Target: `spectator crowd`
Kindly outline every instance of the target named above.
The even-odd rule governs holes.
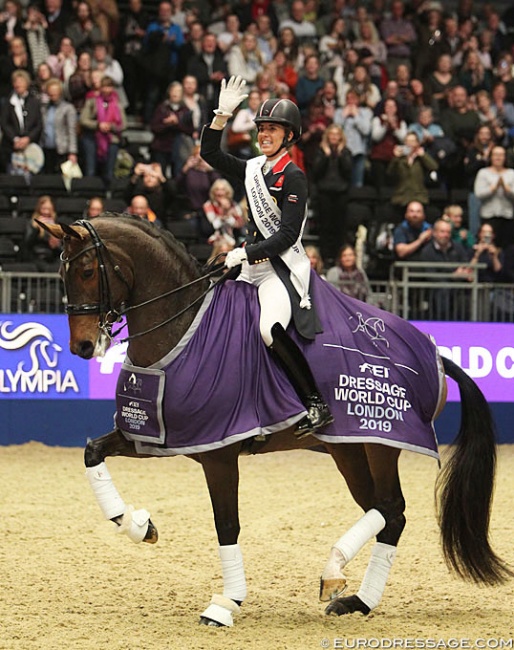
[[[198,155],[198,136],[217,104],[221,80],[235,74],[246,80],[250,95],[228,125],[223,143],[233,154],[246,160],[258,153],[253,118],[261,101],[277,96],[292,99],[302,114],[302,136],[290,154],[307,175],[310,197],[309,233],[318,236],[321,266],[334,269],[329,276],[337,285],[357,271],[352,256],[363,225],[367,231],[366,247],[371,254],[379,248],[381,236],[389,231],[391,259],[450,259],[450,249],[458,261],[487,261],[490,278],[502,279],[503,260],[513,258],[514,237],[514,6],[492,2],[415,0],[164,0],[152,6],[133,0],[123,7],[115,0],[41,0],[40,4],[17,0],[4,0],[0,20],[0,174],[25,175],[29,183],[33,174],[60,174],[65,162],[84,175],[103,178],[106,193],[118,177],[127,179],[123,196],[127,210],[164,228],[183,218],[206,245],[233,247],[245,237],[245,209],[242,188],[214,172]],[[57,243],[42,234],[33,219],[27,226],[26,249],[55,261]],[[146,160],[127,154],[126,131],[129,120],[151,134]],[[47,219],[59,219],[48,195],[36,209]],[[436,194],[460,196],[456,204],[444,206],[434,201]],[[357,208],[359,201],[374,196],[373,209],[365,214]],[[367,278],[360,277],[359,297],[368,295]],[[483,226],[490,227],[486,244]]]

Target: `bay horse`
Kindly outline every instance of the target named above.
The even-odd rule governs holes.
[[[88,442],[85,449],[86,474],[105,518],[114,521],[134,542],[157,542],[157,531],[147,511],[127,506],[117,491],[104,460],[110,456],[142,457],[183,454],[201,463],[210,494],[222,565],[223,595],[215,595],[199,619],[203,625],[230,626],[246,595],[243,561],[238,542],[238,457],[244,453],[265,453],[298,448],[329,452],[364,515],[335,542],[321,576],[319,600],[327,602],[326,614],[370,613],[380,602],[405,522],[405,504],[397,468],[401,449],[422,451],[437,458],[437,445],[430,451],[408,441],[402,442],[390,437],[410,421],[429,432],[446,399],[445,373],[459,384],[462,407],[461,427],[436,484],[442,547],[446,562],[461,578],[490,585],[501,583],[514,574],[494,552],[488,540],[496,454],[494,425],[488,405],[477,385],[452,360],[439,358],[435,343],[401,318],[338,294],[350,316],[335,318],[335,327],[342,328],[346,319],[350,327],[338,344],[324,343],[324,359],[337,359],[338,386],[333,390],[341,413],[355,413],[355,431],[340,431],[348,421],[334,411],[335,423],[327,430],[299,439],[294,435],[295,425],[306,413],[286,378],[262,344],[255,315],[245,303],[257,304],[254,286],[229,279],[213,289],[211,280],[173,235],[133,216],[105,214],[91,222],[79,221],[71,225],[44,225],[49,232],[63,241],[61,272],[66,290],[71,352],[85,359],[104,354],[111,342],[112,328],[124,316],[128,330],[127,361],[120,374],[117,391],[117,418],[115,430]],[[342,569],[368,541],[376,539],[360,590],[351,595],[342,595],[347,583]],[[142,386],[150,381],[154,395],[162,395],[163,381],[175,397],[169,411],[166,404],[155,414],[142,407]],[[205,440],[170,440],[168,431],[202,430]],[[320,278],[315,290],[333,301],[336,291]],[[364,354],[352,375],[344,365],[348,357]],[[332,303],[320,316],[324,328],[333,310]],[[157,431],[142,435],[149,420],[153,420]],[[173,369],[172,377],[163,377],[166,363]],[[195,355],[207,353],[207,361],[198,362]],[[404,357],[395,363],[393,348]],[[253,399],[262,399],[257,410]],[[392,374],[400,379],[387,383]],[[279,408],[279,415],[266,415]],[[428,360],[419,366],[425,352]],[[272,384],[273,394],[265,393]]]

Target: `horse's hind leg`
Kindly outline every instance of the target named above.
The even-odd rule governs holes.
[[[118,456],[139,457],[132,442],[126,440],[119,430],[115,430],[95,440],[88,441],[85,450],[84,457],[86,468],[86,475],[100,507],[106,519],[111,520],[119,526],[119,533],[125,533],[133,541],[137,543],[143,541],[154,544],[158,538],[157,532],[150,519],[150,515],[146,510],[142,509],[135,511],[132,505],[127,506],[119,494],[113,482],[104,459],[109,456]]]
[[[352,495],[365,512],[364,516],[336,542],[322,576],[320,596],[321,600],[332,600],[325,613],[341,615],[358,611],[367,614],[379,604],[396,554],[396,546],[405,525],[404,509],[405,505],[401,491],[397,468],[397,462],[400,450],[378,445],[355,445],[349,450],[347,445],[342,444],[330,449],[335,461],[346,480]],[[372,549],[371,558],[359,591],[354,595],[346,597],[338,597],[337,590],[346,583],[341,570],[374,535],[378,541]]]

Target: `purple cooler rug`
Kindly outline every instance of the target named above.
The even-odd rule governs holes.
[[[271,434],[295,423],[303,417],[305,410],[282,370],[274,362],[259,335],[259,306],[256,288],[242,281],[227,281],[208,295],[193,324],[177,346],[160,361],[149,368],[138,368],[126,361],[120,373],[116,393],[117,406],[116,423],[128,439],[135,440],[138,452],[155,455],[187,454],[215,449],[252,436]],[[307,342],[290,329],[290,333],[304,351],[322,392],[336,420],[316,436],[319,440],[329,442],[374,442],[419,452],[438,458],[437,444],[432,420],[441,396],[441,373],[438,365],[436,347],[429,337],[398,317],[340,293],[314,273],[311,279],[312,294],[324,331],[312,342]]]

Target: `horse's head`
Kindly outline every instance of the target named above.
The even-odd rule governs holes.
[[[123,253],[120,248],[112,245],[121,234],[116,232],[116,224],[114,218],[110,224],[106,219],[100,219],[94,227],[90,222],[82,221],[72,225],[40,224],[50,233],[63,241],[63,251],[61,257],[61,276],[64,282],[67,300],[66,311],[69,318],[71,352],[87,359],[96,356],[103,356],[110,344],[110,330],[113,323],[119,319],[129,294],[133,279],[132,266],[129,256]]]

